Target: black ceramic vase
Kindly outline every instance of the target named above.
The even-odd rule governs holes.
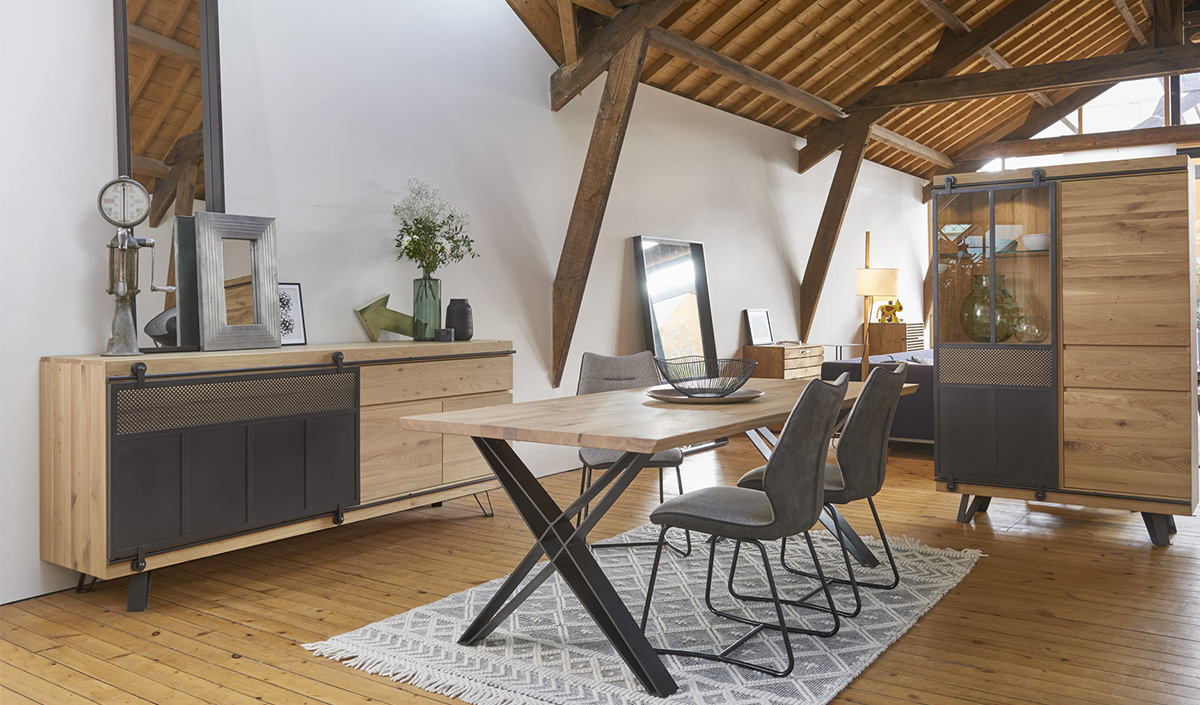
[[[472,309],[467,299],[451,299],[446,310],[445,327],[454,329],[454,341],[469,341],[473,335],[473,318]]]

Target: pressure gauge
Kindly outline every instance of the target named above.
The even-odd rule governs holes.
[[[143,185],[127,177],[119,177],[104,185],[98,195],[98,207],[105,220],[115,226],[123,228],[131,228],[141,223],[149,216],[151,196]]]

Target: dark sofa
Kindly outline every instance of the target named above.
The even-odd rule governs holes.
[[[934,366],[930,364],[914,364],[911,359],[915,357],[932,360],[934,355],[933,350],[926,350],[874,356],[869,357],[870,367],[883,366],[893,370],[898,362],[909,362],[906,382],[919,384],[916,393],[901,398],[897,408],[890,435],[891,439],[930,443],[934,442],[934,421],[933,394]],[[861,357],[846,360],[823,362],[821,370],[821,378],[827,380],[835,379],[844,372],[849,373],[851,381],[861,381]]]

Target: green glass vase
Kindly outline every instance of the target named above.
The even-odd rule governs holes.
[[[991,284],[989,275],[974,275],[974,287],[964,300],[960,310],[960,322],[964,331],[971,340],[982,343],[991,342]],[[1014,329],[1023,313],[1014,297],[1006,289],[1004,283],[1004,275],[996,275],[996,309],[995,314],[996,342],[1004,342],[1013,335]]]
[[[426,275],[413,281],[413,339],[420,341],[431,341],[435,339],[435,330],[441,327],[441,280]]]

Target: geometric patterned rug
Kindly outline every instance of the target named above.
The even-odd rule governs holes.
[[[477,705],[523,705],[530,702],[558,705],[648,705],[656,703],[695,705],[819,705],[830,701],[969,572],[982,554],[975,550],[935,549],[908,538],[889,538],[901,575],[900,586],[890,591],[864,589],[862,614],[842,621],[839,633],[831,638],[791,635],[797,664],[790,677],[776,678],[733,666],[692,658],[664,656],[664,663],[679,685],[679,692],[665,701],[645,692],[560,578],[553,576],[483,643],[469,647],[456,644],[459,636],[503,580],[499,579],[304,648],[358,669]],[[693,535],[693,553],[685,558],[664,550],[647,635],[654,646],[717,652],[744,634],[748,627],[709,613],[703,595],[708,556],[706,537]],[[654,548],[599,550],[595,555],[635,618],[640,619]],[[733,600],[723,587],[732,552],[731,543],[719,542],[713,596],[716,607],[774,622],[773,606]],[[766,630],[737,651],[738,658],[782,667],[786,655],[778,632]],[[766,580],[756,548],[750,547],[739,562],[736,586],[741,593],[766,594]],[[805,594],[815,583],[778,568],[778,544],[767,544],[781,596]],[[840,551],[829,531],[812,532],[827,575],[845,573]],[[785,607],[788,623],[824,629],[828,615]],[[789,541],[789,565],[811,567],[806,544],[802,539]],[[892,575],[886,565],[869,570],[856,565],[856,577],[869,582],[887,582]],[[610,540],[656,540],[657,528],[646,525]],[[848,587],[834,592],[840,607],[852,608]],[[883,552],[877,539],[862,537],[881,558]]]

